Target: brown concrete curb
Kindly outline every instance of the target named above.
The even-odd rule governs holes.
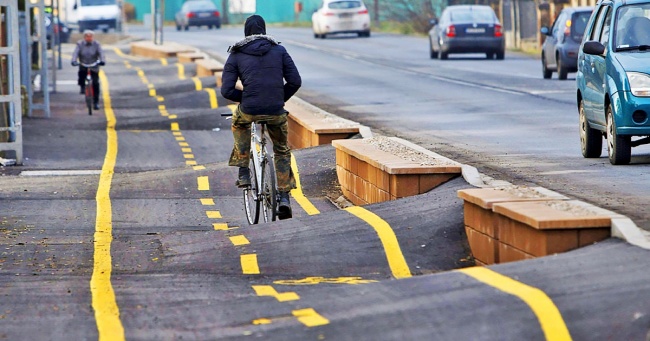
[[[193,47],[172,42],[166,42],[161,45],[157,45],[150,41],[139,41],[130,43],[131,54],[151,58],[161,58],[176,57],[180,53],[195,52],[198,50]]]

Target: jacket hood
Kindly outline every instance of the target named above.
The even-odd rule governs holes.
[[[251,55],[263,55],[267,53],[274,45],[278,45],[281,43],[276,41],[273,37],[266,35],[259,34],[261,35],[251,35],[236,43],[228,48],[228,53],[235,53],[239,52]]]
[[[257,15],[252,15],[246,19],[245,26],[244,28],[246,37],[253,35],[266,35],[265,21],[261,16]]]

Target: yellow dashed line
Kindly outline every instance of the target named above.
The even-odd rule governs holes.
[[[195,86],[196,91],[201,91],[202,89],[202,83],[198,77],[192,77],[193,82],[194,80]]]
[[[397,278],[406,278],[412,276],[410,270],[402,253],[396,236],[388,223],[373,213],[361,207],[356,206],[346,208],[345,210],[363,220],[373,227],[377,233],[383,246],[388,262],[390,268],[394,277]]]
[[[229,238],[233,244],[233,245],[237,246],[246,245],[250,244],[249,240],[243,235],[235,235],[237,236],[233,236],[229,237]]]
[[[179,146],[184,147],[186,147],[190,145],[186,142],[179,142]]]
[[[206,211],[206,214],[208,218],[217,219],[222,218],[220,211]]]
[[[198,178],[197,176],[198,190],[201,191],[207,191],[210,189],[209,180],[208,176],[199,176]]]
[[[162,96],[156,96],[156,100],[159,102],[163,102],[164,101],[164,97]]]
[[[174,131],[171,133],[175,136],[182,136],[182,132],[178,131]]]
[[[297,188],[291,190],[291,194],[299,205],[303,208],[308,215],[315,215],[321,213],[305,196],[302,191],[297,164],[295,158],[293,154],[291,154],[291,168],[295,178]]]
[[[294,292],[278,293],[272,286],[268,285],[252,285],[253,288],[258,296],[268,296],[276,298],[280,302],[299,300],[301,298]]]
[[[186,162],[186,166],[187,165],[193,166],[198,164],[197,163],[195,160],[187,160]]]
[[[241,265],[243,273],[244,274],[260,274],[260,272],[257,260],[257,255],[255,254],[244,254],[240,256]]]
[[[229,227],[227,223],[213,223],[213,229],[216,230],[222,231],[234,229],[239,228],[237,227]]]
[[[176,119],[177,117],[177,115],[169,115],[168,118],[171,119]]]
[[[199,170],[204,170],[206,169],[205,166],[194,166],[193,169],[198,171]],[[186,161],[186,163],[190,162],[191,161]]]
[[[176,63],[176,65],[178,69],[178,76],[179,80],[183,80],[186,79],[184,69],[184,65],[180,63]]]
[[[181,148],[181,151],[184,153],[191,153],[192,151],[192,149],[190,148],[184,147],[186,148]]]
[[[474,267],[470,268],[457,270],[479,281],[496,288],[504,292],[518,297],[530,307],[537,317],[547,340],[570,340],[572,339],[561,314],[551,299],[541,290],[517,281],[486,268],[482,267]]]
[[[170,130],[174,131],[178,131],[179,129],[179,124],[176,122],[172,122],[170,125]]]
[[[194,155],[192,154],[185,154],[183,155],[185,159],[194,159]]]
[[[149,89],[149,96],[154,97],[158,96],[156,94],[156,90],[154,89]]]
[[[168,62],[166,58],[160,58],[161,64],[165,66],[168,65]]]
[[[201,198],[200,200],[202,205],[208,206],[212,206],[216,204],[212,198]]]
[[[181,136],[179,136],[174,138],[178,141],[185,141],[185,138]]]
[[[116,120],[111,104],[111,100],[109,92],[109,84],[104,72],[100,71],[99,75],[102,85],[104,104],[104,109],[107,122],[106,128],[107,138],[107,148],[104,161],[100,175],[98,188],[96,196],[96,221],[94,237],[94,254],[93,271],[90,283],[92,302],[96,320],[99,339],[124,340],[124,329],[120,319],[120,315],[111,281],[112,263],[111,251],[112,235],[112,207],[110,197],[111,184],[118,151],[117,134],[115,130]]]
[[[216,94],[215,90],[211,88],[205,88],[204,91],[205,91],[209,94],[211,110],[212,109],[218,108],[218,106]]]
[[[158,109],[161,110],[166,110],[166,106],[164,105],[158,105]]]
[[[297,317],[298,321],[308,327],[314,327],[329,324],[329,320],[320,315],[312,308],[303,309],[297,310],[292,311],[292,314]]]

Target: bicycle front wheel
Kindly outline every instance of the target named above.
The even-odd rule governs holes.
[[[262,165],[262,184],[260,185],[262,196],[262,200],[265,222],[271,221],[275,221],[277,216],[277,198],[276,175],[273,159],[270,155],[268,151],[264,151],[266,156]]]
[[[249,224],[257,224],[259,220],[260,207],[259,192],[259,187],[257,181],[257,168],[256,170],[253,160],[249,164],[250,173],[251,181],[251,186],[243,190],[245,207],[247,217]]]
[[[86,86],[85,93],[85,98],[88,111],[88,115],[92,115],[93,103],[93,97],[92,88],[91,90],[92,85],[91,84],[87,84]]]

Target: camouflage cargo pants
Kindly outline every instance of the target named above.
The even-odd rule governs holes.
[[[233,133],[234,141],[234,146],[229,161],[229,166],[248,167],[250,158],[251,128],[251,122],[263,121],[267,121],[267,131],[272,142],[273,148],[278,190],[283,192],[287,192],[296,187],[295,179],[291,169],[291,154],[287,139],[288,133],[287,118],[287,114],[277,115],[249,115],[241,112],[239,108],[233,113],[231,129]]]

